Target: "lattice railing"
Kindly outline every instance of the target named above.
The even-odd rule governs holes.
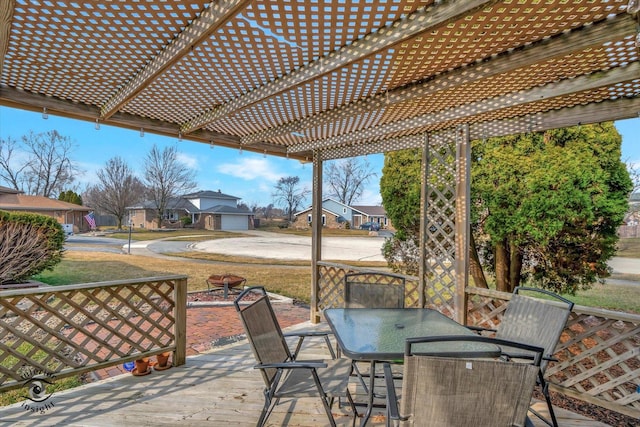
[[[580,306],[575,306],[555,352],[558,362],[551,362],[546,370],[545,375],[551,385],[551,389],[572,397],[604,407],[640,419],[640,315],[631,314]],[[467,288],[468,300],[468,324],[492,328],[498,325],[511,294],[476,288]]]
[[[393,277],[386,272],[360,268],[339,264],[324,262],[319,262],[319,274],[318,311],[331,307],[345,307],[345,289],[344,278],[347,273],[370,273],[369,283],[376,283],[385,284],[393,282]],[[418,279],[415,277],[407,276],[405,279],[405,307],[418,307]]]
[[[174,364],[183,364],[186,348],[186,276],[166,276],[124,281],[116,281],[0,292],[0,392],[21,386],[25,378],[36,372],[53,379],[82,373],[167,351],[174,351]]]
[[[361,268],[340,264],[324,262],[318,262],[319,273],[318,312],[330,307],[345,307],[344,292],[344,280],[345,274],[352,273],[371,273],[372,279],[372,283],[386,283],[390,280],[388,273],[374,270]],[[405,307],[419,307],[418,278],[414,276],[405,276]],[[430,308],[437,309],[449,315],[448,306],[440,303],[442,297],[441,292],[436,292],[428,286],[426,290],[426,306]],[[385,273],[378,275],[376,273]]]

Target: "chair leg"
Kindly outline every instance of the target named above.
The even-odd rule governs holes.
[[[355,427],[357,421],[359,416],[355,403],[350,393],[350,392],[347,391],[347,397],[351,406],[353,414],[353,421],[352,426]]]
[[[541,383],[543,395],[544,395],[547,403],[551,420],[551,425],[554,427],[558,427],[557,421],[551,401],[548,383],[545,382],[547,381],[542,380],[543,382]]]
[[[268,417],[269,411],[270,413],[269,409],[271,405],[271,397],[270,390],[265,388],[264,392],[265,402],[257,424],[258,427],[263,427]]]
[[[326,413],[329,419],[330,427],[336,427],[335,421],[332,414],[331,410],[331,406],[329,403],[329,398],[325,392],[320,382],[317,372],[313,369],[312,374],[317,389],[321,399]]]
[[[547,419],[538,412],[530,408],[531,413],[551,427],[558,427],[557,421],[551,400],[549,392],[549,388],[548,383],[544,379],[543,374],[544,373],[540,372],[538,381],[545,399],[549,412],[550,420]]]
[[[364,380],[364,377],[357,366],[355,359],[351,364],[350,374],[348,375],[353,376],[355,371],[355,375],[363,388],[365,394],[369,394],[369,389]]]

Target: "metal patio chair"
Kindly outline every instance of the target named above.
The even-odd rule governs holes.
[[[360,272],[356,273],[349,273],[344,276],[345,307],[384,308],[404,308],[405,294],[405,278],[399,275],[382,272]],[[302,347],[304,340],[309,337],[322,337],[324,340],[332,358],[339,357],[339,348],[335,352],[328,336],[332,335],[330,331],[317,331],[307,333],[300,335],[295,349],[293,354],[296,358]],[[284,334],[287,338],[293,334]]]
[[[400,399],[396,392],[396,386],[389,363],[383,365],[387,390],[387,427],[394,422],[402,426],[432,426],[436,427],[455,426],[496,427],[532,426],[527,413],[535,385],[543,352],[542,348],[486,337],[472,336],[450,336],[415,338],[408,340],[405,352],[403,376]],[[505,344],[536,355],[530,363],[518,363],[499,358],[480,358],[473,355],[465,356],[465,345],[471,342],[482,342],[502,348]],[[426,354],[414,347],[424,343],[435,345],[462,345],[461,350],[447,353],[439,358],[436,352]]]
[[[359,272],[345,274],[344,280],[345,288],[345,307],[350,308],[404,308],[405,304],[405,278],[402,276],[388,273],[378,272]]]
[[[320,397],[331,426],[336,425],[330,409],[335,398],[346,397],[354,413],[354,426],[357,415],[353,400],[347,388],[350,374],[350,364],[348,359],[336,359],[327,361],[295,360],[286,342],[264,287],[252,287],[246,289],[235,299],[234,304],[242,322],[254,355],[258,363],[255,368],[260,370],[265,384],[264,394],[265,402],[257,426],[263,426],[271,412],[283,397],[297,398],[306,397]],[[261,296],[247,305],[241,304],[243,299],[251,293],[257,293]]]
[[[547,404],[550,417],[550,421],[533,409],[529,410],[535,415],[550,426],[558,427],[549,392],[548,384],[544,378],[544,373],[549,361],[555,361],[553,354],[573,308],[574,303],[552,292],[542,289],[517,286],[498,327],[496,330],[473,327],[471,328],[478,331],[494,331],[496,338],[524,343],[544,348],[544,353],[538,380]],[[514,349],[505,349],[505,354],[512,358],[529,358],[533,355]],[[544,300],[521,294],[522,291],[549,296],[552,300]]]
[[[379,272],[359,272],[345,274],[344,280],[345,300],[345,308],[405,308],[405,286],[406,280],[404,276],[389,273]],[[352,368],[358,378],[365,393],[368,393],[368,387],[363,379],[372,374],[377,375],[381,377],[381,374],[375,374],[375,369],[376,361],[371,362],[370,374],[362,373],[357,361],[352,361]],[[376,397],[385,397],[381,396],[376,395]]]

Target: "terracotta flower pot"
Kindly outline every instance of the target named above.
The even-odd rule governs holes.
[[[135,367],[132,371],[133,376],[142,376],[151,373],[151,370],[149,366],[149,357],[145,357],[140,359],[135,360]]]
[[[171,352],[165,352],[160,354],[159,353],[156,357],[157,359],[157,363],[154,367],[154,369],[159,371],[163,370],[168,369],[172,366],[170,361],[169,363],[169,359]]]

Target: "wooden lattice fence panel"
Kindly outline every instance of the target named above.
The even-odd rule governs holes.
[[[549,367],[547,374],[555,390],[633,416],[640,418],[640,316],[620,316],[620,313],[590,309],[584,312],[577,307],[571,315],[559,346],[556,350],[556,356],[560,361]]]
[[[336,307],[344,307],[345,303],[344,296],[344,278],[345,274],[357,271],[348,266],[330,263],[320,262],[318,265],[319,272],[318,307],[319,312],[327,308]]]
[[[120,363],[146,355],[175,350],[177,346],[176,330],[178,289],[186,294],[186,276],[167,276],[129,281],[120,281],[0,292],[0,391],[20,386],[30,372],[38,372],[53,378],[77,374]]]
[[[429,308],[433,308],[445,313],[454,313],[454,299],[456,283],[455,260],[455,228],[454,224],[456,195],[455,183],[456,169],[456,146],[455,133],[442,133],[440,139],[433,138],[430,142],[427,159],[426,230],[425,260],[426,264],[425,273],[425,305]]]
[[[318,292],[318,297],[319,303],[318,308],[320,312],[326,308],[345,307],[345,289],[344,278],[346,274],[353,273],[369,273],[367,280],[369,283],[390,284],[394,283],[398,280],[386,275],[382,272],[369,269],[362,269],[346,265],[323,262],[318,262],[320,281],[319,279],[320,288]],[[405,276],[405,307],[418,307],[418,281],[417,277]]]
[[[575,305],[554,355],[559,361],[549,363],[545,373],[551,389],[569,396],[613,410],[632,417],[640,418],[640,315],[616,312]],[[497,327],[511,294],[475,288],[467,288],[468,300],[468,323],[472,325],[493,328]]]

